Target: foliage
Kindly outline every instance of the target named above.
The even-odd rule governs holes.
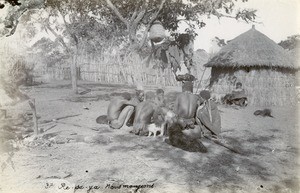
[[[12,6],[18,6],[22,4],[18,1],[20,0],[4,0],[4,3],[8,3]],[[3,9],[5,6],[5,4],[0,3],[0,9]]]
[[[180,0],[169,1],[159,0],[137,1],[127,0],[122,1],[112,0],[106,0],[107,4],[113,11],[114,15],[118,17],[119,20],[114,23],[121,22],[125,24],[128,31],[131,43],[140,43],[139,49],[144,45],[145,41],[138,41],[134,36],[138,28],[145,25],[146,28],[143,40],[145,40],[149,28],[156,19],[161,21],[164,27],[171,32],[175,32],[179,27],[179,22],[184,21],[189,25],[188,32],[194,36],[196,36],[195,29],[204,27],[206,23],[200,21],[200,17],[204,15],[210,16],[235,18],[236,19],[241,19],[247,22],[255,20],[255,10],[240,10],[235,15],[233,14],[234,8],[234,4],[233,0],[190,0],[186,1]]]
[[[19,18],[26,10],[32,9],[42,5],[47,8],[52,8],[51,16],[58,16],[58,12],[65,20],[70,19],[66,24],[70,29],[90,29],[88,25],[93,25],[98,22],[113,30],[107,30],[108,34],[117,29],[118,32],[125,32],[119,36],[126,35],[131,45],[140,44],[131,47],[140,49],[144,46],[147,39],[147,33],[152,24],[156,19],[161,21],[164,27],[171,32],[175,32],[179,26],[179,22],[186,22],[188,25],[188,32],[196,37],[195,29],[204,27],[205,23],[199,19],[205,15],[208,17],[215,16],[219,18],[224,17],[239,19],[249,22],[255,20],[255,10],[241,10],[235,13],[234,0],[174,0],[170,1],[162,0],[140,0],[136,1],[132,0],[93,0],[89,1],[77,0],[49,0],[45,1],[41,0],[26,0],[20,0],[20,3],[13,5],[19,5],[19,8],[10,10],[12,17],[8,19],[5,26],[11,28],[16,26]],[[79,36],[82,32],[75,34],[73,30],[69,30],[69,34],[71,34],[73,41],[77,42]],[[137,34],[142,28],[144,32],[142,38],[137,38]],[[17,1],[8,1],[11,2],[19,2]],[[119,35],[114,33],[112,34],[118,36]]]
[[[66,58],[72,56],[75,67],[80,50],[84,50],[89,53],[101,53],[110,45],[119,46],[125,56],[130,52],[137,52],[145,55],[151,49],[146,43],[148,39],[148,31],[155,20],[161,21],[166,30],[170,31],[176,40],[180,39],[178,46],[182,51],[184,46],[190,41],[190,37],[194,38],[197,36],[196,29],[203,28],[206,24],[200,19],[204,16],[221,18],[224,17],[243,20],[247,22],[253,21],[256,16],[255,10],[240,10],[236,12],[235,5],[236,0],[135,0],[92,0],[88,1],[80,0],[46,0],[20,0],[21,5],[16,6],[9,10],[9,16],[6,20],[5,27],[10,30],[10,35],[13,34],[21,16],[28,10],[42,7],[48,12],[48,16],[38,20],[43,24],[46,31],[53,34],[56,38],[55,42],[57,42],[63,47],[64,52],[52,50],[45,54],[51,58],[51,54],[55,53],[55,57],[51,60],[47,61],[47,65],[59,60],[60,53],[64,53]],[[180,22],[184,22],[189,25],[186,30],[188,37],[188,41],[182,36],[175,34],[179,27]],[[190,66],[190,61],[185,60],[185,64]],[[35,33],[34,29],[28,34],[29,36]],[[26,20],[30,21],[30,17]]]
[[[287,37],[287,39],[286,40],[282,40],[279,44],[281,46],[285,49],[291,50],[297,48],[295,47],[300,46],[300,35],[294,35]]]
[[[23,14],[29,10],[40,9],[44,6],[44,1],[46,0],[5,0],[5,3],[0,5],[1,8],[7,7],[6,11],[6,15],[4,20],[0,22],[3,23],[4,28],[0,30],[2,35],[10,36],[14,34],[19,22],[19,20]]]
[[[59,49],[59,42],[57,41],[52,41],[47,38],[43,38],[39,40],[30,48],[29,53],[31,57],[31,58],[41,64],[46,64],[47,67],[51,67],[55,65],[60,65],[66,63],[69,59],[70,61],[70,56],[65,54],[62,49]]]
[[[220,38],[216,36],[214,39],[217,43],[218,46],[221,47],[227,45],[224,39],[220,39]]]

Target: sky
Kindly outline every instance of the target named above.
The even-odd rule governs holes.
[[[225,39],[225,41],[230,40],[236,37],[242,33],[248,31],[252,26],[254,24],[256,29],[266,35],[271,39],[277,43],[278,43],[282,40],[284,40],[289,36],[293,35],[300,34],[300,0],[248,0],[248,2],[244,3],[241,2],[236,4],[236,7],[247,8],[252,8],[257,10],[256,14],[257,16],[256,20],[258,23],[247,23],[243,21],[238,21],[234,19],[226,18],[222,18],[219,20],[215,17],[208,20],[204,16],[203,21],[206,21],[206,25],[203,29],[197,30],[198,35],[194,43],[194,50],[203,49],[208,52],[213,51],[212,43],[212,39],[216,36],[222,39]]]

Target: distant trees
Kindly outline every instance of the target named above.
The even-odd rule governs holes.
[[[295,47],[300,45],[300,35],[293,35],[286,38],[288,39],[284,40],[283,40],[279,43],[277,43],[285,49],[291,50],[297,48]]]

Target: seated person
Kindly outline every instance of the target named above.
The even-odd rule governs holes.
[[[221,132],[221,119],[219,111],[215,102],[211,100],[211,96],[209,91],[205,90],[204,90],[200,92],[200,95],[201,99],[200,104],[197,110],[196,117],[196,121],[199,126],[204,134],[209,134],[213,136],[218,136]]]
[[[233,93],[225,95],[224,99],[223,99],[225,104],[230,104],[228,105],[234,104],[240,106],[246,106],[247,104],[247,98],[245,92],[245,91],[242,87],[242,83],[238,82],[236,85],[236,88],[231,92]]]
[[[178,95],[175,101],[173,110],[176,115],[177,115],[179,124],[181,124],[182,128],[186,129],[190,128],[194,128],[195,116],[198,104],[197,105],[199,97],[197,96],[192,93],[193,88],[193,84],[192,81],[185,81],[182,87],[182,91],[184,91]]]
[[[156,95],[154,101],[154,103],[158,106],[162,107],[166,106],[166,102],[164,96],[164,90],[160,89],[157,89],[156,91]]]
[[[245,92],[245,91],[242,87],[242,83],[238,82],[236,85],[236,88],[232,91],[232,95],[231,99],[234,104],[240,106],[246,106],[247,104],[247,98]]]
[[[107,119],[110,127],[114,129],[121,129],[128,128],[127,125],[128,121],[134,113],[134,109],[138,104],[144,100],[144,91],[142,90],[136,90],[136,96],[129,100],[117,98],[112,99],[108,107],[107,114]]]
[[[138,104],[136,107],[133,125],[133,131],[131,131],[137,135],[146,135],[147,133],[148,132],[146,127],[153,122],[153,115],[156,109],[158,109],[161,107],[165,106],[164,95],[164,91],[161,89],[157,89],[156,91],[156,95],[154,101],[144,101]],[[162,123],[161,121],[157,121],[160,122],[161,125]]]

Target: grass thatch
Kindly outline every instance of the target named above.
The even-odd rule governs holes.
[[[235,82],[240,82],[242,83],[248,97],[248,101],[250,105],[268,106],[277,105],[281,106],[284,105],[294,105],[296,102],[295,79],[295,75],[294,71],[290,70],[263,68],[257,67],[253,68],[249,71],[245,68],[240,68],[236,69],[230,68],[224,68],[220,70],[213,68],[212,73],[212,77],[210,85],[212,92],[220,96],[224,96],[232,91],[235,87]]]
[[[292,58],[290,56],[282,47],[278,45],[272,40],[265,35],[258,31],[253,27],[251,29],[244,33],[240,35],[231,41],[218,52],[205,66],[208,67],[249,67],[258,66],[287,68],[294,69],[296,68]]]

